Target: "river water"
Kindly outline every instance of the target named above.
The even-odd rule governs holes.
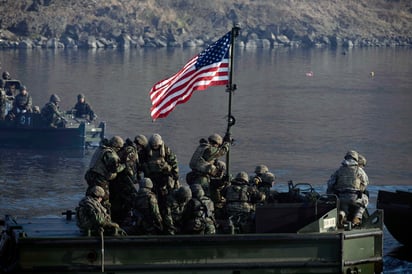
[[[370,180],[371,202],[369,208],[374,209],[378,190],[411,189],[412,165],[412,66],[412,49],[398,48],[380,48],[343,50],[278,48],[270,50],[235,50],[233,80],[237,87],[232,102],[232,113],[237,120],[231,131],[236,142],[230,151],[231,174],[244,170],[251,174],[257,164],[266,164],[276,175],[277,187],[282,188],[289,179],[297,183],[310,183],[320,191],[325,191],[325,182],[338,167],[347,150],[354,149],[365,155],[368,161],[366,169]],[[227,125],[228,95],[222,86],[195,93],[187,103],[179,106],[166,118],[152,122],[150,115],[150,103],[148,92],[154,83],[175,73],[201,49],[140,49],[127,51],[109,50],[35,50],[0,50],[1,71],[6,70],[26,85],[33,98],[33,103],[42,107],[53,92],[60,96],[62,109],[69,109],[75,104],[77,93],[84,93],[100,119],[107,122],[107,136],[119,135],[125,138],[141,134],[161,133],[166,144],[177,154],[182,179],[189,169],[188,162],[200,139],[216,132],[223,135]],[[84,194],[86,186],[83,178],[93,151],[82,153],[71,151],[0,149],[0,215],[31,216],[59,215],[65,209],[73,209]],[[412,251],[403,249],[385,230],[384,261],[385,273],[407,273],[412,271]]]

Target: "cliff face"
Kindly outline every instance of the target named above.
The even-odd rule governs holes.
[[[333,36],[351,39],[369,39],[396,38],[412,40],[412,0],[331,0],[325,1],[303,0],[212,0],[208,1],[190,0],[34,0],[0,0],[0,39],[6,40],[39,39],[48,39],[52,38],[80,40],[92,36],[107,39],[116,39],[123,34],[142,39],[159,37],[180,43],[188,39],[200,38],[204,40],[217,37],[230,30],[234,22],[240,23],[244,40],[253,33],[260,38],[268,38],[285,34],[290,40],[315,39]]]

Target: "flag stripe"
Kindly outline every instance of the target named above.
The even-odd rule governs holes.
[[[151,115],[153,120],[166,117],[177,105],[187,102],[191,97],[194,91],[199,90],[205,90],[210,86],[223,85],[227,85],[229,77],[229,58],[230,38],[231,34],[229,31],[227,34],[196,56],[191,59],[174,75],[158,82],[152,87],[149,93],[152,104],[151,111]]]

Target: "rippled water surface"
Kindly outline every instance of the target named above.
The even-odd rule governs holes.
[[[370,189],[375,200],[379,189],[409,189],[412,172],[412,62],[412,49],[353,49],[349,51],[318,49],[282,49],[235,52],[234,81],[238,88],[233,96],[232,111],[237,121],[232,130],[235,143],[230,154],[231,174],[243,170],[252,173],[257,164],[264,163],[276,174],[279,187],[285,186],[288,180],[310,183],[322,191],[327,180],[339,165],[346,151],[353,148],[365,155],[368,161],[366,169],[371,183]],[[100,119],[107,121],[107,136],[119,135],[125,138],[141,134],[159,133],[177,155],[182,179],[188,170],[188,162],[200,138],[215,132],[225,134],[228,97],[224,87],[215,87],[194,94],[188,103],[178,106],[167,118],[151,122],[148,92],[154,83],[178,71],[199,49],[149,49],[125,51],[43,50],[21,51],[8,50],[0,52],[1,67],[27,86],[35,105],[43,106],[53,92],[61,96],[63,109],[69,109],[75,104],[77,93],[84,93]],[[84,194],[85,184],[83,177],[93,151],[82,153],[63,151],[10,150],[0,149],[0,217],[8,213],[18,216],[60,215],[63,210],[73,209]],[[399,245],[385,230],[385,273],[407,273],[412,271],[410,251],[399,250]],[[314,76],[305,76],[311,70]],[[375,206],[372,197],[371,210]]]

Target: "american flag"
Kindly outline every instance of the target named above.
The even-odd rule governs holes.
[[[231,32],[229,32],[199,54],[195,56],[178,72],[174,75],[155,84],[150,91],[150,98],[152,103],[151,112],[151,116],[153,120],[166,117],[177,105],[187,102],[195,90],[205,90],[210,86],[227,85],[229,78],[229,52],[231,41]]]

